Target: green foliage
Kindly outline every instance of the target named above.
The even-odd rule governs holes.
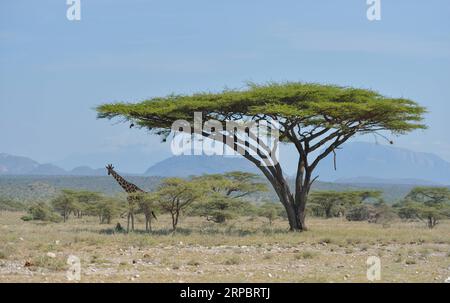
[[[71,190],[63,190],[57,197],[52,200],[51,199],[51,204],[54,210],[60,214],[63,218],[64,223],[67,219],[68,219],[69,215],[72,211],[76,211],[79,207],[79,204],[78,204],[75,196]]]
[[[416,201],[414,202],[422,203],[427,206],[432,206],[437,207],[442,206],[450,202],[450,189],[443,187],[414,187],[411,191],[405,198],[407,200]]]
[[[213,193],[204,198],[202,201],[195,206],[191,213],[197,215],[206,217],[207,220],[217,223],[223,223],[227,220],[234,218],[238,215],[243,213],[249,207],[249,203],[242,200],[238,198],[230,198],[229,196],[223,195],[219,193]]]
[[[226,220],[234,218],[237,214],[249,213],[253,210],[250,204],[241,200],[243,197],[263,191],[267,191],[267,187],[265,183],[259,181],[259,176],[251,173],[234,171],[230,173],[206,175],[192,179],[197,185],[205,190],[202,201],[190,212],[193,214],[203,216],[209,221],[217,223],[224,223]]]
[[[155,193],[155,197],[161,210],[170,213],[172,220],[172,226],[173,230],[176,230],[178,224],[179,216],[189,208],[194,203],[199,201],[203,197],[205,190],[199,184],[199,182],[181,179],[182,178],[166,178],[161,184]]]
[[[98,202],[104,198],[100,193],[83,190],[63,189],[62,191],[62,195],[69,197],[73,200],[70,211],[78,217],[82,217],[84,213],[85,214],[89,214],[93,215],[97,213]]]
[[[213,192],[219,193],[231,198],[241,198],[256,193],[268,191],[267,184],[261,181],[261,177],[259,175],[251,173],[238,171],[234,171],[223,174],[212,174],[194,178],[193,180],[202,183],[202,186],[209,188]]]
[[[28,208],[28,215],[23,216],[21,219],[24,221],[28,221],[35,220],[53,222],[59,222],[61,221],[61,217],[56,214],[45,202],[39,202],[35,204],[34,204]]]
[[[0,196],[9,199],[17,200],[26,204],[32,202],[48,201],[54,198],[64,189],[70,189],[78,191],[100,192],[109,195],[113,195],[122,192],[121,187],[109,176],[20,176],[6,175],[0,177]],[[147,191],[151,191],[155,189],[161,181],[162,177],[146,176],[128,176],[129,181],[137,185],[141,188]]]
[[[425,222],[429,228],[433,228],[437,224],[440,219],[450,218],[450,189],[443,187],[416,187],[406,196],[404,200],[394,206],[398,209],[398,215],[404,219],[417,219]]]
[[[267,218],[269,222],[269,225],[272,225],[272,222],[277,218],[282,217],[285,212],[281,205],[270,202],[267,202],[260,206],[259,206],[257,211],[259,216]]]
[[[0,211],[21,211],[26,210],[26,206],[22,203],[18,201],[8,198],[4,197],[0,197]]]
[[[373,128],[390,130],[398,133],[402,133],[425,126],[419,123],[425,110],[414,102],[403,98],[393,98],[385,97],[374,91],[340,86],[309,83],[285,82],[287,83],[270,83],[263,85],[249,83],[247,90],[228,90],[218,93],[198,93],[191,95],[172,95],[150,99],[136,104],[124,103],[105,104],[97,107],[98,118],[113,118],[118,116],[134,121],[137,125],[158,131],[170,129],[173,121],[180,119],[192,121],[194,111],[200,111],[206,113],[206,119],[215,119],[223,122],[225,117],[232,118],[242,116],[258,117],[262,114],[288,119],[305,126],[320,125],[336,128],[342,128],[346,125],[350,125],[349,121],[359,121],[364,125],[357,131],[368,131]]]
[[[122,209],[120,206],[120,200],[110,197],[105,197],[98,201],[97,201],[95,205],[97,214],[101,223],[103,223],[110,224],[112,219],[113,219],[119,216],[120,212]]]

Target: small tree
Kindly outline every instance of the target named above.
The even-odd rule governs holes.
[[[417,219],[425,222],[430,229],[435,227],[439,220],[450,217],[450,189],[443,187],[415,187],[408,193],[403,201],[397,206],[399,209],[398,213],[401,218],[408,219]]]
[[[275,219],[280,217],[283,210],[281,206],[271,202],[266,202],[258,208],[258,214],[262,217],[264,217],[268,219],[269,223],[269,225],[273,225],[272,224]]]
[[[120,214],[120,207],[119,202],[117,199],[110,197],[103,197],[102,199],[96,202],[96,211],[99,218],[100,223],[103,224],[103,223],[110,224],[112,219],[116,217]]]
[[[83,191],[71,191],[71,193],[74,197],[76,200],[76,211],[75,215],[79,218],[80,218],[85,214],[89,214],[89,210],[93,205],[94,207],[104,199],[104,197],[101,193],[82,190]]]
[[[63,218],[63,222],[64,222],[68,219],[69,215],[77,206],[77,202],[74,196],[70,193],[63,190],[64,191],[51,201],[51,204],[54,210],[58,212]]]
[[[181,213],[185,211],[195,202],[199,201],[204,194],[204,190],[199,186],[197,182],[186,180],[179,178],[166,178],[161,184],[155,194],[159,207],[163,210],[171,214],[173,232],[177,227]]]

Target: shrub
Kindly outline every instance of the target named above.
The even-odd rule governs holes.
[[[240,259],[236,256],[234,256],[230,258],[226,260],[225,260],[224,264],[227,265],[238,265],[240,263]]]
[[[284,210],[281,205],[275,203],[267,202],[266,203],[262,205],[258,208],[257,212],[259,216],[267,218],[269,222],[269,225],[272,225],[272,223],[276,218],[281,217],[282,213]]]
[[[36,204],[29,207],[28,211],[28,215],[23,216],[21,219],[24,221],[38,220],[43,221],[56,222],[60,222],[62,218],[57,215],[57,214],[53,212],[49,206],[43,202],[40,202]]]
[[[365,221],[372,217],[375,212],[374,207],[366,204],[362,204],[351,208],[347,213],[345,218],[349,221]]]

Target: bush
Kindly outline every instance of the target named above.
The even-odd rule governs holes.
[[[365,221],[375,215],[375,211],[373,206],[365,204],[361,204],[351,208],[347,213],[345,218],[349,221]]]
[[[24,221],[38,220],[43,221],[56,222],[60,222],[62,218],[55,213],[54,213],[48,205],[43,202],[40,202],[28,208],[28,215],[23,216],[21,219]]]
[[[257,212],[259,216],[267,218],[269,222],[269,225],[272,225],[272,223],[276,218],[281,217],[281,215],[284,209],[279,204],[268,202],[266,202],[266,203],[260,206],[257,210]]]
[[[21,220],[25,221],[29,221],[33,220],[33,216],[31,215],[25,215],[21,217]]]
[[[206,217],[207,220],[216,223],[224,223],[228,220],[234,218],[245,211],[249,203],[240,199],[230,198],[224,195],[214,193],[203,201],[199,203],[192,209],[191,214],[194,214]]]

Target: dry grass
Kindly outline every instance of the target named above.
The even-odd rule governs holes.
[[[65,223],[50,223],[24,222],[20,220],[21,213],[2,212],[0,216],[0,281],[66,282],[66,260],[69,255],[76,255],[81,259],[82,275],[81,282],[116,282],[123,281],[148,282],[366,282],[367,256],[380,256],[382,264],[382,282],[443,282],[450,274],[450,222],[443,222],[431,231],[419,223],[394,222],[387,227],[363,222],[349,222],[339,219],[308,219],[309,231],[301,233],[288,233],[286,222],[276,221],[271,228],[267,228],[267,222],[259,218],[251,220],[241,218],[222,225],[206,222],[201,218],[184,218],[180,223],[180,228],[174,235],[169,229],[169,217],[161,216],[153,225],[155,230],[150,234],[140,231],[128,234],[114,233],[112,228],[117,221],[110,225],[100,225],[95,218],[71,219]],[[137,229],[144,229],[143,223],[138,223]],[[57,257],[47,257],[48,252],[54,253]],[[24,266],[29,261],[32,266]]]

